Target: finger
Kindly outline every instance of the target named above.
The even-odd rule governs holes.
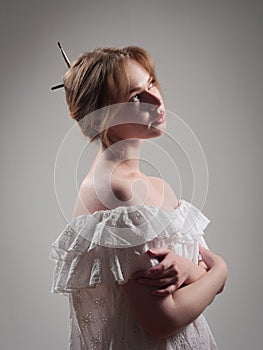
[[[151,286],[164,287],[169,285],[174,284],[178,282],[177,278],[171,278],[153,279],[147,279],[141,278],[136,281],[140,284]]]
[[[171,285],[164,289],[160,289],[152,291],[151,294],[156,296],[163,297],[167,296],[174,293],[177,290],[176,285]]]
[[[202,260],[201,259],[198,263],[198,265],[204,269],[204,270],[208,271],[208,267],[206,263]]]
[[[161,262],[147,270],[150,271],[151,271],[152,274],[156,274],[161,273],[165,270],[169,269],[174,263],[175,262],[174,255],[167,255]]]
[[[201,255],[207,253],[205,252],[209,252],[209,250],[204,247],[200,244],[199,245],[199,251]]]
[[[154,279],[158,279],[168,277],[174,277],[178,274],[176,270],[172,265],[171,267],[165,270],[161,271],[157,270],[158,271],[154,270],[148,269],[150,270],[140,271],[135,273],[132,278],[135,279],[141,278]]]
[[[151,277],[149,278],[155,279],[169,277],[174,277],[178,275],[178,272],[175,266],[173,265],[168,268],[164,270],[156,270],[154,269],[149,271]]]
[[[214,260],[215,254],[214,254],[209,250],[200,245],[199,246],[199,252],[201,255],[202,259],[208,267],[210,269],[213,265],[214,264]]]
[[[147,273],[148,270],[140,270],[142,271],[138,271],[133,274],[131,278],[134,279],[149,277],[150,274],[148,272],[148,276]]]
[[[147,254],[151,256],[152,257],[157,257],[162,258],[166,256],[168,253],[169,255],[170,250],[166,248],[162,248],[163,247],[159,248],[152,248],[147,251]]]
[[[204,247],[203,246],[199,244],[199,253],[201,256],[203,261],[205,261],[206,257],[209,256],[209,250]]]
[[[164,274],[166,272],[164,268],[159,268],[155,269],[149,268],[151,269],[139,271],[135,272],[132,276],[132,279],[145,278],[149,278],[153,279],[158,278]]]

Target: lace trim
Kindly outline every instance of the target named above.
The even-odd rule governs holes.
[[[148,268],[157,262],[150,259],[146,252],[151,247],[166,246],[176,250],[178,254],[196,260],[198,255],[198,243],[201,239],[204,229],[210,221],[196,208],[186,201],[181,201],[179,207],[173,211],[165,212],[153,206],[131,207],[119,207],[115,209],[97,212],[91,215],[79,216],[69,224],[53,244],[50,257],[56,261],[52,290],[59,293],[68,292],[89,286],[93,287],[103,283],[123,283],[128,280],[132,273],[142,268]]]

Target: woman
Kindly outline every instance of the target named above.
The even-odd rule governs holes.
[[[70,116],[77,121],[84,135],[100,144],[100,149],[95,160],[81,185],[72,220],[52,246],[51,257],[56,260],[53,288],[54,292],[69,294],[70,304],[71,336],[71,350],[98,349],[216,349],[216,344],[202,313],[224,286],[227,276],[227,268],[223,259],[204,248],[203,232],[209,221],[198,209],[184,200],[178,201],[167,181],[143,174],[139,167],[140,153],[143,140],[161,136],[166,129],[165,110],[153,64],[148,54],[141,48],[131,46],[121,49],[110,48],[94,50],[79,57],[70,67],[64,77],[64,85]]]

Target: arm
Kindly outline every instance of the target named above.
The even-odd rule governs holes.
[[[157,298],[149,293],[149,290],[154,290],[155,287],[142,285],[138,284],[135,280],[129,280],[126,284],[122,286],[124,292],[134,312],[136,318],[146,332],[158,338],[163,338],[170,335],[194,321],[213,300],[216,295],[225,282],[227,277],[227,266],[222,258],[203,248],[199,248],[202,257],[209,269],[209,271],[196,281],[184,287],[179,289],[174,293],[161,298]]]

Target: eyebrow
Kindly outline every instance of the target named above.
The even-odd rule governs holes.
[[[139,86],[132,88],[129,92],[129,94],[131,94],[136,91],[138,91],[143,87],[140,86]],[[152,77],[150,74],[147,82],[148,83],[151,81]]]

